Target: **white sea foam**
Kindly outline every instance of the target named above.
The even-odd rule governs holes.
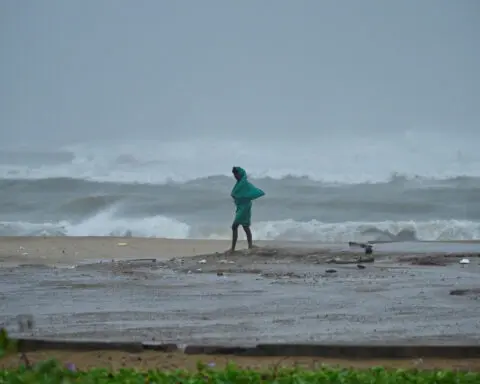
[[[441,179],[458,176],[480,176],[480,154],[475,146],[476,141],[460,137],[443,137],[438,134],[422,135],[410,132],[395,139],[340,137],[336,136],[299,143],[291,142],[277,142],[261,143],[251,139],[244,141],[200,140],[169,142],[139,141],[117,142],[99,142],[74,145],[61,149],[63,155],[58,163],[38,163],[38,154],[34,163],[28,163],[28,153],[25,154],[25,163],[19,163],[17,155],[15,164],[0,163],[0,177],[7,178],[14,177],[32,179],[67,177],[99,181],[135,183],[164,183],[170,181],[180,182],[215,175],[229,175],[232,165],[242,165],[252,177],[282,178],[288,176],[305,176],[315,180],[347,183],[380,182],[390,180],[392,173]],[[73,161],[65,157],[65,150],[73,153]]]
[[[313,241],[329,243],[339,243],[351,241],[386,240],[400,239],[405,241],[414,239],[431,241],[440,240],[480,240],[480,222],[462,220],[400,221],[365,222],[325,223],[315,220],[304,222],[291,220],[258,222],[252,225],[252,229],[257,240]],[[207,232],[183,222],[164,216],[157,216],[145,218],[117,218],[112,210],[107,210],[78,223],[72,223],[65,221],[54,223],[0,222],[0,235],[56,235],[79,236],[128,236],[170,238],[176,239],[191,238],[222,239],[230,239],[231,233],[228,225],[219,229]]]

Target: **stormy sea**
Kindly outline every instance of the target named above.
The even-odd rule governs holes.
[[[348,140],[339,136],[312,141],[259,143],[243,141],[201,139],[163,142],[146,140],[98,141],[74,144],[49,150],[29,147],[5,147],[0,150],[0,236],[30,235],[37,236],[122,236],[220,239],[229,237],[234,208],[230,194],[234,181],[230,171],[233,165],[241,166],[247,171],[250,181],[265,191],[267,195],[254,203],[253,228],[256,239],[331,242],[357,241],[466,240],[480,239],[480,157],[473,142],[437,135],[426,138],[411,132],[398,140],[359,138]]]

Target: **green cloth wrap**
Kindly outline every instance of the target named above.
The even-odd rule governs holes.
[[[232,190],[231,195],[234,200],[236,207],[236,212],[233,226],[243,225],[244,226],[250,226],[251,222],[251,215],[252,201],[265,195],[265,192],[251,184],[247,179],[247,175],[244,169],[240,167],[235,167],[236,171],[240,176],[240,178],[236,183]]]

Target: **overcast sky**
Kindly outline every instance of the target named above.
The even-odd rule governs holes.
[[[312,135],[320,137],[339,131],[364,135],[396,132],[421,127],[465,134],[480,131],[480,1],[476,0],[203,0],[76,0],[0,0],[0,140],[4,143],[24,142],[55,143],[111,138],[133,137],[162,139],[204,136],[243,137],[251,138],[295,136],[305,140]]]

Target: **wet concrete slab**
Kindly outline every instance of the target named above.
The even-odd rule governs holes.
[[[374,263],[364,263],[360,269],[357,263],[336,265],[327,262],[333,258],[357,257],[358,252],[336,251],[304,246],[295,248],[262,249],[251,253],[242,252],[229,256],[214,254],[166,261],[138,260],[127,262],[92,264],[63,269],[34,265],[0,269],[0,322],[7,324],[13,335],[57,338],[126,340],[180,343],[253,345],[260,343],[337,342],[344,343],[383,343],[387,342],[418,343],[470,344],[480,342],[480,302],[477,295],[450,295],[451,290],[479,288],[480,274],[479,258],[472,257],[469,266],[460,265],[454,255],[444,266],[423,266],[401,261],[394,255],[376,257]],[[17,326],[17,315],[32,315],[35,322],[33,329],[20,332]],[[379,244],[379,247],[400,247],[392,244]]]

